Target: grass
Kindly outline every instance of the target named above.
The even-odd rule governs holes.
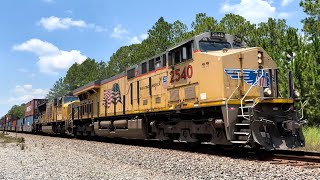
[[[305,127],[304,126],[303,131],[305,138],[305,146],[304,150],[311,151],[316,151],[320,152],[320,127]]]
[[[10,143],[17,143],[17,146],[20,146],[21,150],[24,150],[25,146],[25,141],[24,137],[20,137],[16,138],[17,137],[8,136],[7,134],[1,133],[0,134],[0,144],[1,142],[4,146],[5,148],[5,144]]]

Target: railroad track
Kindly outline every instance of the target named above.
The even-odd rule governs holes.
[[[297,151],[292,150],[277,150],[270,152],[269,157],[270,159],[269,160],[271,164],[280,164],[294,166],[298,166],[306,168],[320,168],[320,152]]]

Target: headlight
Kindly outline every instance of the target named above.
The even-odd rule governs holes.
[[[263,63],[263,53],[262,52],[258,52],[257,56],[258,58],[258,63],[261,64]]]
[[[257,55],[260,60],[262,56],[262,53],[258,53],[258,55]]]
[[[272,92],[270,88],[265,88],[264,91],[264,95],[267,96],[271,96]]]
[[[297,98],[301,97],[300,96],[300,95],[299,91],[295,90],[294,91],[294,96]]]

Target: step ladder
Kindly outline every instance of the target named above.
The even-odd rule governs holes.
[[[237,115],[237,122],[236,122],[233,134],[234,134],[233,139],[231,142],[231,143],[236,144],[246,144],[249,142],[251,135],[251,129],[250,127],[252,119],[253,121],[253,116],[254,100],[245,100],[246,103],[245,106],[243,106],[239,107],[240,112],[241,113]]]
[[[240,108],[239,106],[240,112],[240,113],[237,117],[237,121],[234,128],[233,136],[233,140],[229,142],[235,144],[246,144],[250,141],[251,135],[251,129],[250,127],[253,120],[253,111],[256,104],[256,99],[246,99],[246,98],[253,87],[256,86],[259,81],[264,75],[264,69],[262,69],[260,74],[257,78],[255,82],[250,87],[241,99],[240,104],[241,102]],[[229,120],[228,115],[228,110],[227,113],[227,120]],[[238,80],[238,85],[237,90],[240,86],[239,87],[239,82]],[[230,96],[228,100],[232,97]],[[239,78],[239,73],[238,76]],[[234,91],[232,94],[233,95]]]

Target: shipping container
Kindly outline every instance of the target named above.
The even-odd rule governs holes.
[[[8,123],[8,130],[11,131],[12,129],[12,122],[10,120]]]
[[[26,104],[25,115],[25,117],[34,116],[36,116],[37,118],[38,114],[38,106],[48,101],[45,99],[34,99],[30,101]]]
[[[12,130],[14,131],[18,130],[16,129],[17,127],[17,119],[13,119],[12,122]]]
[[[32,127],[34,120],[34,116],[27,116],[29,117],[25,117],[25,123],[23,125],[23,131],[26,132],[32,132]]]
[[[20,118],[17,122],[17,131],[22,132],[23,130],[24,118]]]

